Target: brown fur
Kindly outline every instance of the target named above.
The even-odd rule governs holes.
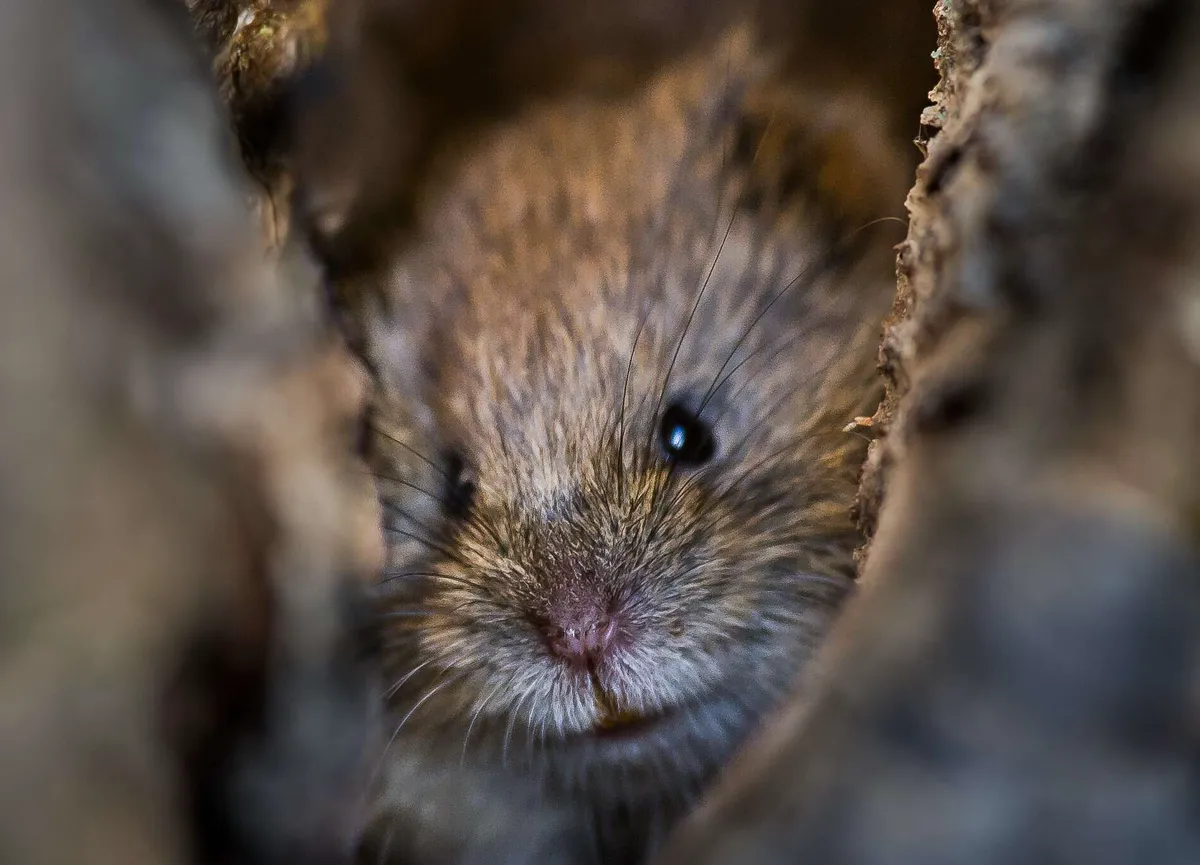
[[[849,514],[864,440],[842,428],[871,404],[875,345],[891,293],[893,226],[864,226],[820,175],[831,150],[751,31],[738,28],[706,52],[687,56],[634,92],[610,98],[562,98],[531,107],[437,163],[409,251],[362,280],[383,303],[364,310],[367,352],[382,385],[375,416],[377,463],[388,518],[391,562],[384,598],[394,736],[386,756],[387,790],[373,846],[404,861],[641,861],[734,749],[790,687],[851,584],[856,536]],[[535,627],[556,594],[587,586],[620,608],[630,649],[588,679],[549,658]],[[699,469],[670,468],[657,441],[662,409],[677,401],[699,410],[716,431],[718,457]],[[657,725],[628,739],[598,737],[596,728],[664,715]],[[460,484],[452,454],[475,486],[471,508],[459,516],[451,499]],[[890,154],[888,132],[868,114],[854,133]],[[869,169],[903,174],[903,155]]]

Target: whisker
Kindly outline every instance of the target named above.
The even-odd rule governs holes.
[[[689,492],[700,485],[699,475],[694,475],[684,479],[684,481],[679,485],[670,499],[664,502],[661,508],[661,513],[657,515],[659,519],[664,519],[674,511],[678,505]],[[680,527],[686,530],[687,527]]]
[[[380,502],[386,512],[402,517],[407,520],[415,526],[429,535],[433,535],[437,533],[422,521],[413,516],[411,512],[399,504],[385,500]]]
[[[400,535],[411,539],[425,546],[430,550],[443,556],[448,560],[465,568],[470,567],[463,559],[448,548],[411,532],[392,526],[384,526],[385,533]]]
[[[519,712],[521,706],[528,697],[535,693],[536,687],[531,684],[509,711],[509,718],[502,744],[501,762],[502,768],[508,769],[508,746]]]
[[[381,582],[389,582],[399,580],[421,578],[438,580],[457,585],[470,590],[477,591],[482,588],[482,584],[458,577],[435,572],[423,572],[411,571],[395,572],[383,571]]]
[[[774,348],[737,388],[728,395],[725,406],[712,419],[713,426],[718,426],[727,413],[738,403],[738,398],[746,388],[754,384],[759,374],[770,367],[778,358],[799,340],[805,338],[802,333],[786,333],[775,343],[765,343],[754,350],[730,371],[718,385],[714,393],[719,391],[742,366],[759,355],[761,351],[769,347]]]
[[[722,379],[722,374],[744,342],[766,315],[784,295],[799,285],[811,286],[820,277],[840,269],[856,259],[862,252],[860,235],[871,228],[888,221],[896,221],[903,225],[904,221],[894,217],[881,217],[869,221],[848,232],[827,248],[825,252],[814,261],[806,265],[775,294],[744,331],[725,360],[701,402],[700,411],[739,368],[765,347],[761,345],[741,361]]]
[[[413,668],[385,691],[383,695],[382,699],[386,701],[395,695],[415,674],[439,658],[436,656],[427,659]]]
[[[670,488],[677,475],[677,469],[668,465],[665,470],[651,475],[650,479],[647,505],[652,514],[660,514],[663,497]],[[646,538],[647,542],[652,542],[656,535],[661,522],[661,515],[657,518],[650,521],[648,525],[649,532]]]
[[[651,417],[657,418],[668,389],[671,375],[702,299],[705,294],[736,219],[736,213],[731,215],[715,255],[689,313],[673,353],[664,378],[662,386]],[[651,437],[654,434],[652,425]]]
[[[774,415],[782,408],[789,404],[794,397],[793,393],[788,392],[784,394],[750,425],[743,436],[738,440],[735,446],[728,451],[727,458],[734,456],[752,440],[762,429],[774,419]],[[799,442],[807,438],[811,433],[811,425],[789,440],[788,447],[793,447]]]
[[[685,340],[700,304],[709,284],[737,217],[736,207],[731,213],[720,242],[687,318],[664,377],[662,386],[651,417],[657,417],[669,386],[670,378]],[[715,231],[720,224],[720,215],[724,207],[727,191],[725,183],[718,187],[713,227]],[[731,152],[729,142],[726,138],[722,143],[721,177],[728,169]],[[732,71],[733,61],[732,50],[727,59],[726,89],[732,79]],[[752,157],[752,165],[756,164],[762,148],[762,140]],[[654,433],[652,425],[651,440]],[[652,446],[652,440],[647,445]]]
[[[623,500],[622,480],[624,475],[624,451],[625,429],[626,407],[630,377],[638,343],[645,324],[648,319],[650,310],[647,308],[640,319],[628,360],[623,384],[620,410],[617,470],[618,492],[618,501]]]
[[[527,726],[527,730],[525,750],[527,758],[532,760],[536,753],[535,748],[535,742],[537,726],[534,722],[531,705]],[[545,712],[541,717],[545,718]]]
[[[473,508],[467,512],[464,524],[466,528],[472,529],[490,540],[496,549],[501,549],[504,545],[498,530],[493,521],[479,518],[477,511]]]
[[[469,738],[483,710],[490,700],[497,694],[506,682],[502,680],[488,693],[478,705],[471,717],[466,731],[464,735],[462,749],[460,759],[460,766],[465,763]]]
[[[527,732],[525,753],[526,759],[530,759],[534,756],[533,743],[533,732],[535,728],[535,721],[533,713],[535,704],[531,702],[527,715],[526,722]]]
[[[380,758],[368,781],[367,788],[372,788],[378,783],[387,763],[387,755],[405,724],[418,708],[440,689],[465,675],[466,670],[458,676],[443,680],[432,688],[413,706],[396,727],[381,751]],[[443,672],[447,672],[454,667],[447,666],[443,668]],[[424,663],[426,664],[433,660],[432,658]]]
[[[722,375],[738,351],[760,322],[781,298],[804,278],[817,262],[812,262],[806,266],[781,289],[777,292],[743,331],[715,375],[712,382],[702,398],[698,410],[698,414],[706,406],[711,398],[730,377],[748,360],[763,347],[761,346],[737,364],[723,380]],[[829,270],[825,267],[813,277],[814,279]]]
[[[395,483],[425,495],[444,506],[446,503],[444,499],[418,485],[406,480],[390,475],[383,474],[372,471],[367,472],[378,481],[385,481],[391,483]]]
[[[470,670],[462,670],[456,675],[442,680],[427,691],[408,711],[397,726],[384,749],[385,753],[392,745],[402,729],[413,716],[427,701],[444,688],[461,680],[467,676]],[[454,669],[448,666],[447,670]]]
[[[446,470],[430,458],[412,446],[396,437],[374,424],[369,424],[372,430],[400,447],[405,449],[427,465],[448,481],[452,480]]]
[[[744,483],[746,479],[773,461],[794,450],[797,446],[797,440],[792,440],[787,442],[779,448],[773,451],[746,467],[733,477],[729,478],[725,485],[725,489],[731,490]]]

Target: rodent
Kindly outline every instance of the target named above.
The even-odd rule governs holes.
[[[777,74],[752,31],[738,27],[706,50],[685,55],[631,95],[559,97],[532,104],[432,169],[439,181],[421,205],[411,239],[383,267],[364,274],[363,346],[379,381],[369,440],[386,516],[390,560],[380,592],[391,739],[379,763],[385,786],[363,861],[436,862],[644,862],[736,748],[794,685],[853,582],[856,533],[850,511],[866,441],[844,427],[877,402],[874,367],[881,326],[894,290],[892,248],[901,230],[863,218],[861,189],[840,194],[874,169],[883,211],[896,212],[910,165],[906,155],[867,166],[885,136],[862,111],[857,135],[829,134]]]

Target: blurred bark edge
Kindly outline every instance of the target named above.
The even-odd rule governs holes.
[[[361,591],[378,566],[378,523],[366,474],[350,460],[352,430],[365,384],[353,364],[264,255],[246,205],[244,178],[182,4],[160,0],[9,0],[0,9],[0,428],[0,861],[14,865],[49,863],[339,862],[346,858],[370,731],[371,707],[355,625]]]
[[[1196,760],[1200,731],[1200,336],[1200,6],[1188,0],[947,0],[938,4],[940,84],[924,120],[938,131],[909,200],[910,234],[900,253],[898,301],[880,353],[890,390],[874,421],[889,431],[872,447],[859,507],[870,541],[859,596],[849,606],[805,695],[753,743],[659,861],[664,864],[811,862],[902,865],[939,862],[1114,863],[1200,861]]]

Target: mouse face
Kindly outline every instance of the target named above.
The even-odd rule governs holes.
[[[372,441],[392,556],[385,583],[385,625],[396,748],[442,754],[449,764],[497,769],[534,784],[551,798],[595,813],[674,813],[686,803],[795,682],[852,582],[855,535],[850,513],[865,440],[843,428],[872,404],[874,354],[891,290],[889,247],[868,231],[839,232],[766,117],[751,110],[752,80],[730,71],[752,63],[729,47],[723,53],[682,64],[636,96],[616,102],[577,101],[541,106],[481,141],[456,162],[410,248],[373,285],[386,300],[368,319],[366,344],[381,381]]]

